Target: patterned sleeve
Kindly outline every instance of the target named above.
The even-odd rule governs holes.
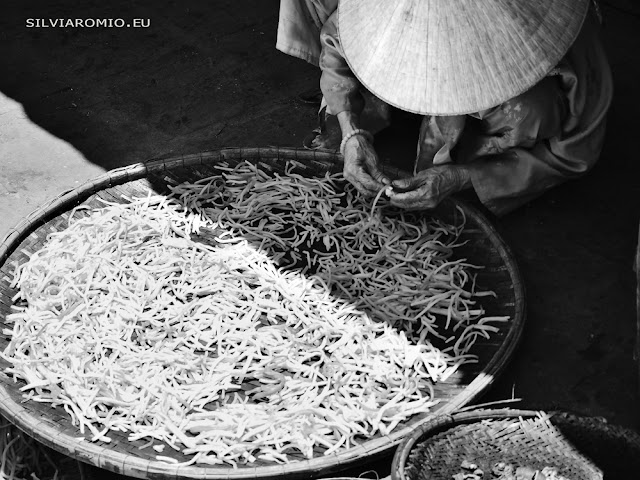
[[[343,111],[351,111],[359,115],[363,111],[364,103],[360,90],[361,85],[349,67],[344,57],[337,31],[337,13],[333,13],[325,23],[320,33],[321,52],[319,65],[322,71],[320,83],[321,89],[327,103],[327,112],[336,115]]]

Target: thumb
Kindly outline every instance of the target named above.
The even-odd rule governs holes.
[[[391,185],[395,191],[399,193],[407,191],[414,190],[419,183],[415,177],[410,177],[406,178],[398,179],[391,181]]]
[[[377,168],[371,172],[372,177],[377,181],[385,185],[389,185],[391,183],[390,179],[386,176],[384,172],[378,168]]]

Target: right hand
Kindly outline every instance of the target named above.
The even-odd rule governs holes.
[[[435,208],[443,199],[459,191],[472,187],[471,173],[469,167],[450,164],[438,165],[419,172],[412,177],[392,181],[392,188],[387,192],[391,205],[410,210]]]
[[[344,165],[343,172],[345,179],[354,185],[359,192],[368,197],[374,196],[383,188],[392,182],[383,172],[380,167],[378,156],[372,144],[367,139],[360,135],[356,135],[348,140],[344,148]]]

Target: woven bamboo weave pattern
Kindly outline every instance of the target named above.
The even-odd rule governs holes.
[[[419,415],[402,424],[388,436],[377,436],[343,452],[325,456],[320,452],[311,460],[292,455],[288,464],[278,465],[259,461],[236,469],[226,466],[181,466],[158,461],[153,450],[139,448],[144,442],[129,442],[125,433],[115,432],[111,443],[93,442],[83,439],[64,411],[44,404],[24,402],[19,388],[23,385],[0,372],[0,403],[3,415],[29,434],[52,448],[90,464],[138,478],[305,478],[316,475],[324,475],[364,461],[381,452],[388,452],[416,427],[428,420],[431,415]],[[64,230],[71,208],[80,204],[92,207],[102,206],[100,199],[124,203],[128,197],[154,192],[167,193],[167,185],[200,179],[212,174],[214,165],[223,160],[233,166],[244,161],[250,161],[266,171],[283,173],[290,168],[304,176],[316,176],[341,170],[340,156],[290,149],[264,149],[230,149],[150,162],[113,171],[75,190],[63,194],[35,212],[21,224],[15,227],[0,245],[0,320],[9,313],[15,291],[9,286],[14,263],[25,261],[29,253],[37,250],[45,243],[47,233]],[[473,346],[480,362],[465,367],[456,375],[436,387],[436,394],[441,400],[433,412],[447,413],[467,404],[481,393],[505,365],[519,338],[524,320],[524,294],[518,271],[509,251],[488,221],[471,207],[452,201],[442,206],[436,214],[453,221],[459,206],[469,219],[462,240],[467,241],[458,254],[485,267],[479,272],[478,281],[497,292],[497,298],[488,298],[484,306],[491,315],[508,315],[512,320],[496,335]],[[169,452],[179,463],[188,459],[178,452]],[[8,338],[5,333],[0,338],[0,349],[7,344]],[[0,360],[0,369],[4,370],[6,363]]]
[[[589,0],[540,0],[518,1],[496,0],[423,1],[344,0],[338,6],[338,24],[339,36],[346,60],[354,74],[369,91],[389,104],[414,113],[437,115],[466,114],[493,107],[527,90],[540,80],[560,61],[576,38],[589,8]]]
[[[484,411],[479,410],[442,417],[439,421],[435,420],[419,429],[400,446],[394,460],[394,478],[398,480],[441,480],[453,478],[457,475],[471,474],[471,470],[480,470],[485,478],[498,478],[508,469],[516,476],[519,472],[525,478],[533,478],[535,472],[551,471],[559,478],[571,480],[600,480],[604,477],[599,467],[580,450],[552,420],[552,415],[542,412],[507,410]]]

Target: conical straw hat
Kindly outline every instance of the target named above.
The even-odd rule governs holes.
[[[422,114],[445,115],[471,113],[495,106],[527,90],[545,76],[562,58],[577,36],[589,8],[589,0],[340,0],[338,10],[339,36],[348,65],[364,86],[380,99],[403,110]]]

